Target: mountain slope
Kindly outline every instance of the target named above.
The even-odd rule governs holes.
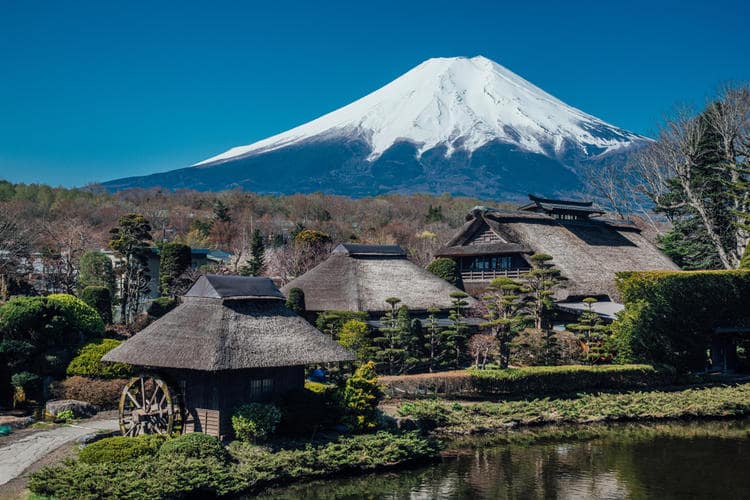
[[[260,192],[283,193],[319,191],[359,196],[391,192],[446,192],[487,197],[498,197],[535,191],[548,194],[573,191],[580,187],[575,170],[604,161],[621,161],[630,150],[644,143],[646,139],[607,123],[566,104],[494,62],[481,56],[472,58],[443,58],[427,60],[382,88],[346,106],[293,129],[252,144],[234,148],[184,169],[104,183],[110,189],[160,186],[165,188],[224,189],[239,187]]]

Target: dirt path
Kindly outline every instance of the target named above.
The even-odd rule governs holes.
[[[27,436],[12,441],[7,444],[0,441],[0,491],[3,490],[2,486],[20,475],[28,468],[64,445],[88,434],[96,433],[98,431],[110,431],[118,429],[118,421],[111,419],[92,420],[73,425],[69,425],[43,431],[31,433]]]

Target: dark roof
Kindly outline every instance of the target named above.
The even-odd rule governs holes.
[[[340,244],[333,250],[332,254],[347,254],[353,256],[406,256],[406,252],[398,245],[379,245],[357,244]]]
[[[185,295],[187,297],[220,298],[251,298],[284,299],[283,295],[274,284],[270,278],[262,277],[228,276],[220,275],[204,275],[199,278]]]
[[[183,297],[181,304],[105,355],[103,361],[128,363],[137,366],[212,371],[292,366],[354,360],[353,355],[285,306],[283,300],[267,300],[283,297],[267,278],[222,277],[210,276],[190,289],[195,295]],[[254,291],[260,294],[256,296],[237,296],[232,293],[246,294]],[[212,293],[220,294],[213,285],[228,295],[215,298]],[[240,278],[247,286],[236,286],[240,282],[226,278]],[[268,292],[269,282],[273,290]],[[228,287],[229,282],[237,288]]]
[[[605,212],[598,207],[594,206],[593,201],[551,199],[539,197],[530,194],[529,198],[532,202],[518,207],[518,210],[525,211],[532,211],[540,209],[546,212],[581,213],[585,213],[590,215],[597,214],[604,214]]]
[[[301,288],[305,296],[305,308],[309,311],[322,311],[335,310],[379,313],[390,310],[390,305],[385,302],[387,298],[396,297],[412,310],[427,310],[432,307],[445,310],[452,308],[452,300],[450,294],[459,291],[456,287],[410,261],[402,255],[392,254],[366,254],[367,258],[360,258],[347,252],[335,251],[325,261],[282,287],[282,291],[287,295],[292,288]],[[474,299],[469,299],[471,307],[475,305]]]
[[[458,246],[446,246],[439,249],[435,254],[436,257],[454,257],[467,256],[496,255],[524,253],[533,253],[529,247],[523,245],[512,243],[491,243],[489,244]]]

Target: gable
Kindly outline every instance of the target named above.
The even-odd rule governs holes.
[[[463,245],[472,246],[499,243],[508,243],[499,236],[491,229],[487,223],[483,221],[475,230],[471,236],[466,241]]]

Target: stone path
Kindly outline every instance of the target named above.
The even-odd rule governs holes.
[[[5,484],[22,474],[24,470],[58,448],[83,436],[101,431],[112,431],[118,429],[118,421],[108,419],[89,421],[78,424],[59,427],[44,431],[36,432],[5,445],[0,440],[0,485]]]

